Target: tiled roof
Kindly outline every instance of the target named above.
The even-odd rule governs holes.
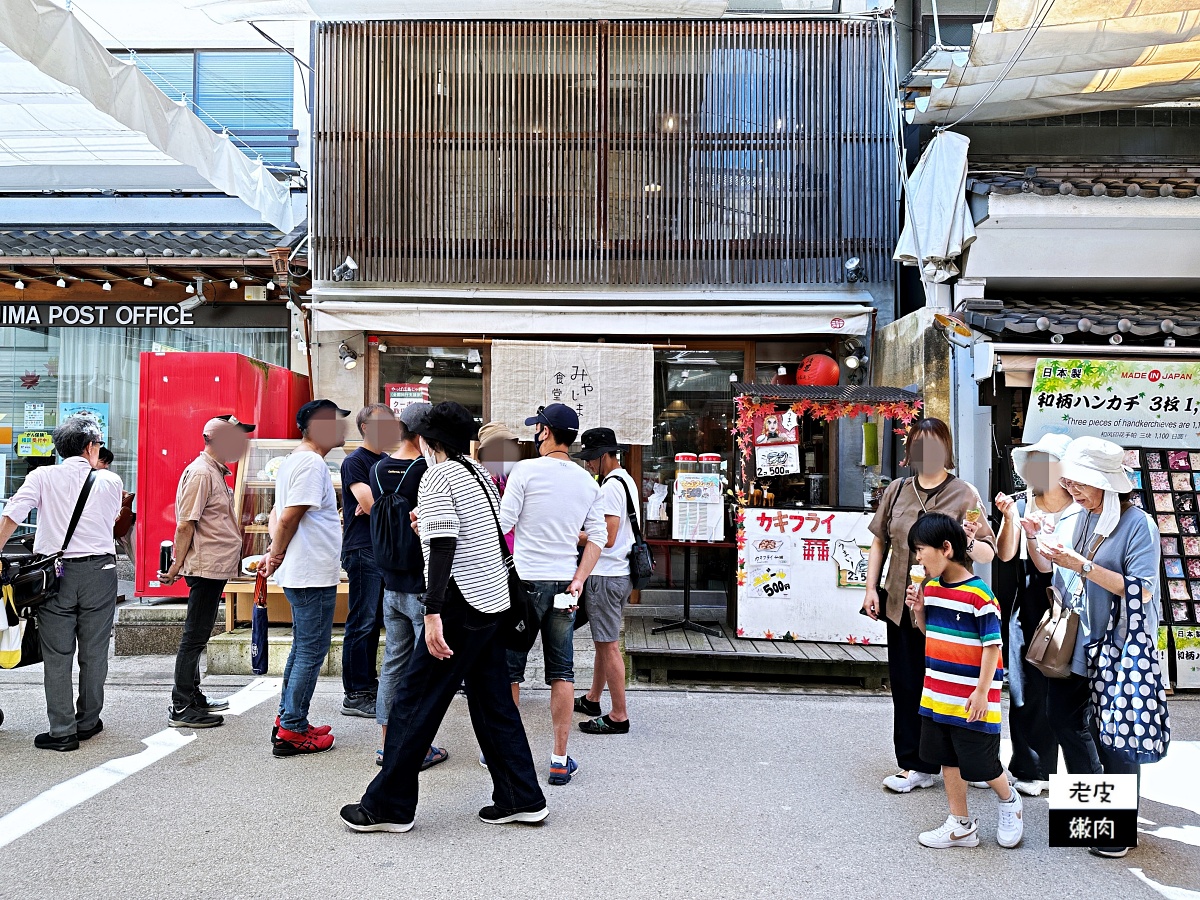
[[[89,227],[52,227],[0,228],[0,257],[47,257],[51,256],[104,258],[109,257],[132,257],[267,258],[269,248],[286,245],[288,237],[270,226],[233,228],[214,226],[165,228],[156,226]]]
[[[1116,296],[1080,294],[1076,295],[1024,295],[1003,297],[1004,309],[997,311],[962,311],[963,319],[972,327],[992,335],[1043,341],[1057,334],[1087,341],[1089,335],[1107,340],[1116,333],[1135,343],[1158,343],[1168,337],[1192,337],[1200,333],[1200,304],[1194,296],[1144,295],[1129,294]]]
[[[1200,190],[1200,166],[1172,166],[1149,163],[1136,165],[1096,164],[1066,164],[1015,166],[1010,163],[993,166],[972,159],[966,185],[968,191],[977,194],[1005,194],[1030,193],[1051,196],[1059,195],[1109,197],[1172,197],[1184,199],[1194,198]]]

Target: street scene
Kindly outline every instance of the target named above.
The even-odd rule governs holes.
[[[932,897],[973,890],[1019,896],[1200,898],[1200,266],[1199,0],[1126,5],[1049,0],[565,0],[554,8],[452,0],[0,0],[0,756],[0,896],[264,897],[301,890],[337,896]]]

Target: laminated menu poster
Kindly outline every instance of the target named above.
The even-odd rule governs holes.
[[[679,475],[674,482],[672,526],[672,536],[674,540],[695,541],[720,541],[724,535],[724,505],[721,488],[721,478],[720,474],[700,473],[685,473]]]
[[[740,637],[867,644],[886,644],[886,625],[881,621],[873,621],[859,613],[865,596],[867,555],[872,538],[868,528],[872,513],[835,511],[826,509],[770,509],[744,508],[738,535],[738,633]]]
[[[1089,435],[1109,440],[1126,447],[1200,448],[1200,363],[1141,360],[1037,359],[1022,441],[1030,445],[1047,433],[1060,433],[1075,437]]]

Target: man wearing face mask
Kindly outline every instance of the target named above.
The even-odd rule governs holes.
[[[322,665],[329,650],[340,567],[342,529],[331,474],[324,458],[332,449],[345,445],[345,417],[350,413],[326,398],[305,403],[295,418],[303,439],[282,464],[276,476],[276,498],[270,521],[271,543],[262,564],[268,577],[274,574],[291,607],[293,622],[292,647],[285,667],[279,712],[272,738],[276,758],[329,751],[335,742],[329,726],[312,726],[308,719],[309,706]]]
[[[538,410],[525,424],[533,426],[538,458],[517,463],[509,475],[500,511],[501,531],[514,531],[514,560],[518,574],[534,596],[544,653],[546,682],[550,685],[554,740],[549,781],[552,786],[568,784],[579,765],[566,755],[574,701],[573,632],[576,604],[567,608],[555,607],[555,596],[567,593],[578,599],[608,539],[605,517],[598,510],[599,487],[583,468],[572,461],[568,452],[578,433],[579,420],[575,410],[557,402]],[[524,680],[527,654],[507,652],[514,699],[519,700],[519,686]],[[581,561],[576,564],[580,531],[586,532],[587,541]]]
[[[168,571],[158,573],[159,582],[170,586],[182,575],[189,588],[187,614],[178,648],[168,725],[172,727],[205,728],[223,725],[223,717],[215,713],[228,708],[228,700],[207,698],[200,689],[199,659],[212,633],[222,592],[228,579],[238,576],[242,549],[242,532],[234,512],[233,493],[226,479],[232,474],[226,464],[239,461],[245,453],[248,435],[256,426],[238,421],[233,415],[221,415],[208,420],[202,431],[205,450],[184,469],[179,482],[175,507],[177,526],[174,538],[174,558]]]

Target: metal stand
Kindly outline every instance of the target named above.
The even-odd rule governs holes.
[[[684,571],[683,598],[684,596],[683,615],[682,620],[672,620],[660,618],[656,618],[657,622],[664,623],[652,629],[652,635],[675,629],[686,631],[691,631],[714,637],[722,637],[721,633],[716,630],[692,621],[690,616],[691,572],[690,562],[691,556],[691,543],[683,543]]]

